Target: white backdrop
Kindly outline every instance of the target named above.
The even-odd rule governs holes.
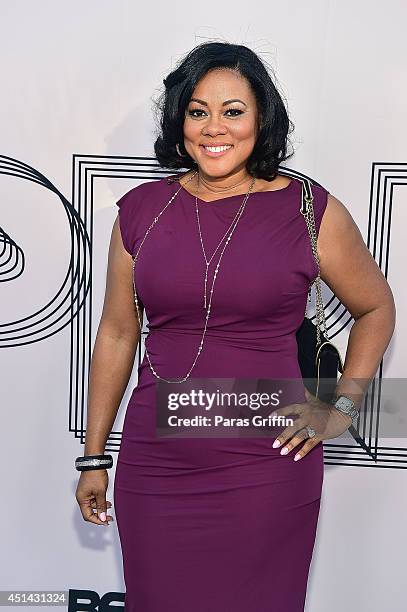
[[[347,206],[368,243],[368,216],[380,211],[376,228],[376,243],[382,237],[389,248],[388,278],[398,305],[397,330],[383,360],[383,376],[405,376],[407,330],[403,318],[407,296],[402,281],[405,265],[407,157],[405,123],[407,100],[405,25],[407,21],[407,3],[398,0],[382,3],[314,0],[283,3],[271,0],[191,3],[187,1],[142,3],[127,0],[7,2],[0,2],[1,98],[0,229],[7,248],[1,255],[1,326],[0,330],[2,447],[1,589],[37,589],[90,590],[98,594],[124,590],[119,539],[115,522],[108,529],[83,522],[74,496],[78,477],[73,460],[84,451],[79,435],[84,394],[72,391],[84,381],[101,311],[110,233],[117,211],[115,201],[132,186],[150,177],[137,157],[153,158],[154,126],[150,101],[177,60],[196,44],[214,38],[247,45],[273,65],[296,127],[294,138],[296,153],[287,166],[319,182]],[[397,440],[388,456],[380,452],[376,462],[350,438],[351,451],[327,445],[324,490],[306,607],[311,612],[341,611],[374,612],[405,609],[404,579],[407,440]],[[78,296],[70,275],[70,227],[63,204],[65,198],[78,212],[92,242],[77,266],[92,288],[80,310],[69,310],[69,296]],[[123,400],[109,445],[115,460],[128,392]],[[349,326],[333,339],[344,355]],[[111,469],[108,496],[111,502],[114,473]],[[371,228],[370,248],[373,252],[375,226]],[[64,292],[57,296],[69,272]]]

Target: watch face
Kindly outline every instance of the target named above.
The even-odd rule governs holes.
[[[350,410],[354,405],[354,403],[351,399],[344,396],[340,396],[335,403],[335,405],[341,409],[343,409]]]

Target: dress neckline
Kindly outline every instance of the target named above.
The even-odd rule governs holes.
[[[282,194],[288,191],[293,188],[296,181],[292,176],[290,182],[286,187],[278,189],[259,191],[252,192],[249,197],[249,201],[255,196],[264,195],[268,195],[278,193]],[[229,201],[233,202],[237,198],[242,198],[247,194],[243,193],[244,194],[236,194],[219,198],[215,200],[209,201],[204,200],[198,197],[197,200],[203,204],[206,204],[211,206],[216,205],[220,205],[224,204]],[[181,188],[179,193],[183,193],[191,198],[195,199],[196,196],[191,193],[180,183],[178,183]]]

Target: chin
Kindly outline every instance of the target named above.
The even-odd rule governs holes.
[[[235,168],[235,165],[225,164],[219,164],[215,166],[215,164],[208,164],[204,163],[202,164],[198,162],[198,168],[200,172],[203,172],[209,176],[215,177],[219,177],[227,175],[233,172]]]

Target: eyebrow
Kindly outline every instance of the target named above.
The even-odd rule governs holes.
[[[225,106],[233,102],[239,102],[246,106],[247,106],[246,103],[239,99],[229,99],[231,100],[224,101],[221,106]],[[207,102],[197,98],[192,98],[191,97],[190,102],[196,102],[205,106],[208,106]]]

